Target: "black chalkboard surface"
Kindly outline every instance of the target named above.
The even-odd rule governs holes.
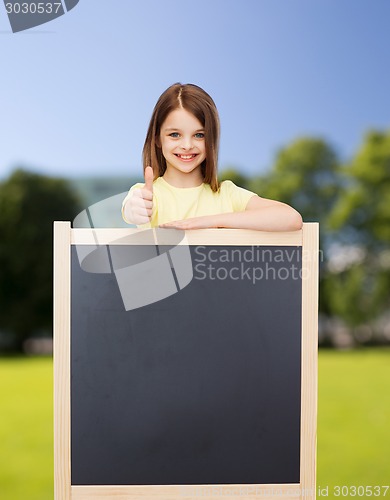
[[[152,304],[126,312],[114,274],[91,274],[81,269],[74,245],[72,245],[71,276],[71,485],[267,484],[300,483],[301,370],[302,282],[298,275],[302,265],[302,247],[278,246],[263,247],[262,259],[250,262],[242,256],[248,246],[228,247],[234,258],[224,260],[222,270],[218,270],[215,257],[222,247],[203,246],[201,260],[199,246],[190,246],[193,262],[198,261],[192,281],[179,292]],[[262,279],[253,279],[253,268],[262,269]],[[130,252],[129,246],[123,245],[123,251]]]

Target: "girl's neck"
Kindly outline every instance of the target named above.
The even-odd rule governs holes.
[[[176,170],[172,171],[168,168],[162,176],[166,182],[174,187],[183,188],[188,188],[197,187],[201,185],[204,181],[200,170],[195,171],[188,173],[184,173]]]

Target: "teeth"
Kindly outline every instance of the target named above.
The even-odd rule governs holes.
[[[195,155],[178,155],[180,158],[185,159],[189,159],[195,157]]]

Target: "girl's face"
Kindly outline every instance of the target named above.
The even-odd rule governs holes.
[[[170,178],[174,177],[179,179],[188,174],[197,183],[202,182],[201,164],[206,159],[205,142],[205,132],[203,126],[196,117],[186,110],[182,108],[178,108],[170,113],[161,126],[160,139],[160,143],[163,155],[166,160],[167,168],[167,173]]]

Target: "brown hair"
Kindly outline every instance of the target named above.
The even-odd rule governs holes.
[[[155,178],[163,175],[166,170],[166,161],[159,146],[160,134],[161,127],[169,113],[179,108],[183,108],[195,116],[201,123],[205,131],[205,143],[206,157],[201,166],[201,171],[203,176],[204,182],[210,184],[212,191],[216,192],[219,188],[219,184],[217,178],[217,165],[219,144],[220,128],[219,118],[216,106],[211,97],[202,89],[196,85],[192,84],[187,84],[175,83],[168,88],[160,97],[157,102],[153,111],[146,137],[143,150],[143,165],[144,171],[147,166],[152,166]]]

